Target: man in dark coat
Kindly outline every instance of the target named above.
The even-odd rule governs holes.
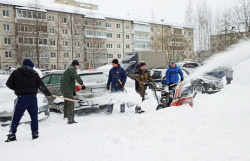
[[[145,97],[145,92],[147,88],[147,85],[148,81],[153,82],[154,82],[154,80],[151,76],[149,71],[146,68],[146,63],[142,61],[142,62],[139,63],[139,67],[135,72],[135,77],[136,89],[137,93],[139,93],[142,98],[142,101],[144,101]]]
[[[75,95],[75,81],[76,81],[82,86],[82,90],[85,90],[86,88],[83,83],[82,79],[80,77],[77,73],[76,69],[79,69],[79,62],[76,60],[75,59],[72,63],[66,70],[63,74],[60,87],[61,92],[65,98],[73,99],[73,95]],[[65,100],[64,105],[64,118],[68,118],[68,124],[78,123],[74,120],[74,102]]]
[[[178,67],[177,66],[174,61],[171,61],[171,62],[167,71],[166,72],[166,82],[168,86],[169,86],[178,82],[179,82],[179,74],[181,78],[181,81],[185,80],[184,79],[183,73],[181,69]],[[177,86],[175,85],[173,86],[172,86],[169,88],[170,90],[175,88]]]
[[[117,59],[114,59],[112,62],[113,68],[109,71],[109,75],[107,85],[107,90],[110,90],[110,85],[111,87],[111,92],[120,92],[124,90],[124,86],[126,82],[127,76],[125,71],[120,65]],[[120,104],[121,112],[125,112],[125,104]],[[113,104],[108,108],[107,113],[112,113],[113,108]]]
[[[38,74],[35,70],[33,70],[34,65],[32,61],[28,59],[25,59],[22,66],[16,70],[13,71],[6,83],[7,87],[14,91],[17,96],[17,98],[15,101],[14,113],[10,127],[8,138],[6,142],[14,141],[16,140],[16,136],[15,134],[20,121],[25,110],[27,110],[30,116],[31,120],[31,124],[32,138],[37,140],[38,136],[38,110],[37,99],[36,94],[38,93],[38,89],[43,92],[46,96],[52,97],[52,95],[42,81]]]

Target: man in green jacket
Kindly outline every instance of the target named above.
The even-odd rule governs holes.
[[[61,92],[63,95],[63,97],[73,99],[73,95],[75,95],[75,79],[81,86],[82,84],[82,90],[86,89],[81,78],[80,77],[77,73],[76,69],[79,69],[79,62],[76,60],[75,59],[72,63],[66,70],[63,74],[60,88]],[[74,120],[74,102],[65,100],[64,105],[64,118],[68,118],[68,124],[78,123]]]

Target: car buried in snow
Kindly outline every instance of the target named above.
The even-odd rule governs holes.
[[[220,91],[224,86],[222,80],[218,78],[205,74],[201,75],[200,75],[194,78],[191,78],[190,81],[192,91],[195,91],[199,93],[212,93]],[[156,88],[157,90],[161,90],[165,85],[166,87],[166,80],[165,76],[167,69],[152,69],[151,72],[151,74],[156,84]],[[188,70],[183,68],[181,69],[184,75],[184,79],[186,79],[187,80],[189,76],[193,73],[193,70]]]
[[[5,75],[0,75],[0,93],[2,102],[0,105],[0,122],[4,122],[9,121],[12,119],[14,108],[14,101],[17,97],[14,92],[15,91],[10,90],[6,85],[7,80],[9,76]],[[41,120],[42,120],[48,117],[50,113],[49,112],[49,107],[47,98],[42,94],[38,94],[37,96],[38,104],[38,119]],[[29,115],[26,110],[26,113],[25,111],[24,115],[21,120],[21,122],[25,121],[29,121],[30,119]]]
[[[83,81],[84,84],[87,88],[85,90],[81,90],[81,86],[76,82],[76,86],[75,87],[76,91],[76,95],[73,99],[83,100],[87,100],[100,97],[102,94],[106,93],[107,89],[106,89],[108,77],[103,72],[96,70],[86,70],[78,71],[80,70],[76,71]],[[58,96],[62,96],[62,94],[60,90],[61,81],[62,77],[64,71],[60,70],[61,71],[54,71],[48,72],[43,78],[42,76],[42,80],[52,94]],[[59,111],[63,113],[64,102],[63,100],[59,101],[61,100],[55,102],[54,99],[49,99],[49,104],[51,109],[54,109]],[[81,108],[79,107],[83,105],[78,104],[80,103],[75,103],[75,109]],[[91,104],[93,105],[97,103],[93,102],[90,102],[87,104]]]

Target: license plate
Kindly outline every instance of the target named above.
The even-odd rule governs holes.
[[[91,93],[96,93],[105,92],[105,88],[95,88],[91,90],[93,92]]]

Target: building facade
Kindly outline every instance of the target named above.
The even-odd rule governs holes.
[[[112,62],[115,57],[121,62],[126,53],[137,52],[165,52],[168,56],[169,60],[174,59],[178,61],[188,60],[192,60],[194,51],[193,36],[193,28],[178,27],[160,22],[156,23],[148,20],[139,20],[135,18],[114,16],[97,13],[91,10],[86,13],[55,10],[51,8],[42,8],[2,4],[0,6],[0,30],[2,30],[0,37],[0,62],[2,67],[12,66],[16,67],[22,64],[23,59],[28,58],[33,60],[37,67],[41,68],[62,69],[66,69],[69,64],[75,59],[79,61],[82,69],[95,68]]]

